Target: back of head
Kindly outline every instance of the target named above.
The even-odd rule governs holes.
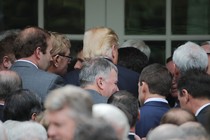
[[[149,140],[173,140],[177,139],[184,140],[184,136],[185,136],[184,132],[176,125],[170,124],[164,124],[160,125],[155,128],[149,132],[146,139]]]
[[[20,32],[17,36],[16,40],[15,41],[15,46],[14,50],[15,56],[17,59],[29,57],[33,54],[37,47],[40,47],[41,51],[44,55],[46,53],[47,45],[48,47],[47,41],[50,37],[50,34],[45,30],[38,27],[28,27],[20,31]]]
[[[180,78],[178,82],[178,90],[181,91],[184,89],[187,90],[190,95],[194,98],[206,98],[210,99],[210,85],[210,75],[209,75],[204,71],[199,70],[195,69],[191,69],[191,70],[186,71]],[[182,96],[182,92],[180,92],[180,96]]]
[[[128,39],[130,40],[127,40],[119,47],[123,48],[132,46],[133,47],[134,47],[138,49],[146,55],[149,61],[151,51],[148,45],[146,45],[144,41],[137,39]]]
[[[71,48],[70,40],[64,35],[54,32],[50,32],[51,36],[50,35],[51,39],[52,45],[51,55],[53,56],[58,54],[65,55],[66,51]]]
[[[74,140],[120,140],[117,137],[117,135],[113,127],[104,120],[102,119],[97,118],[87,119],[86,117],[85,121],[80,121],[76,128],[74,136]]]
[[[172,81],[172,77],[170,73],[167,68],[163,65],[155,63],[150,65],[149,65],[144,68],[141,73],[139,79],[140,85],[142,81],[143,82],[147,83],[149,88],[150,93],[154,94],[158,94],[166,97],[169,93],[170,95],[170,90]]]
[[[85,87],[88,85],[94,84],[97,77],[101,76],[102,77],[106,79],[112,70],[116,70],[114,71],[118,72],[117,68],[113,63],[108,60],[104,58],[94,58],[96,59],[91,59],[84,62],[83,61],[83,65],[79,75],[80,86],[84,88]]]
[[[4,57],[9,57],[6,59],[8,59],[12,62],[10,63],[14,63],[15,59],[16,59],[15,56],[13,49],[14,49],[15,45],[15,43],[14,43],[17,36],[17,34],[13,33],[12,33],[8,35],[0,41],[0,64],[2,64],[4,59]],[[9,69],[9,68],[10,67],[6,68]]]
[[[35,122],[29,121],[24,121],[26,122],[21,122],[19,123],[14,127],[8,130],[7,132],[9,139],[16,140],[30,140],[28,139],[33,140],[47,140],[47,133],[44,127],[40,124]]]
[[[97,118],[101,118],[105,119],[108,123],[112,125],[117,133],[119,139],[123,140],[127,140],[128,133],[129,131],[129,127],[128,120],[124,113],[118,108],[113,105],[107,104],[94,104],[93,107],[93,116]]]
[[[66,85],[66,86],[59,88],[53,90],[49,93],[45,102],[45,107],[47,111],[57,111],[61,110],[66,107],[70,109],[69,110],[75,113],[90,116],[92,116],[92,107],[93,103],[92,99],[88,93],[88,92],[83,89],[82,88],[70,85]]]
[[[192,121],[196,121],[196,117],[190,112],[186,110],[179,108],[173,108],[171,109],[167,112],[165,113],[161,119],[160,124],[171,124],[180,125],[186,122]]]
[[[130,127],[134,127],[136,123],[138,116],[139,106],[138,99],[135,97],[130,93],[126,91],[121,90],[119,91],[118,91],[110,96],[108,100],[108,103],[113,105],[117,107],[123,111],[127,117],[129,122]]]
[[[176,66],[179,70],[181,73],[181,74],[190,69],[199,69],[205,71],[207,70],[208,62],[208,57],[205,51],[198,45],[192,42],[188,42],[180,46],[174,51],[173,56],[173,61],[176,65]]]
[[[126,47],[124,48],[119,48],[118,51],[118,65],[122,66],[137,72],[140,73],[141,73],[142,69],[148,64],[148,59],[146,55],[142,52],[136,48],[134,47]]]
[[[187,122],[183,124],[180,127],[182,130],[186,135],[186,140],[209,140],[209,136],[206,130],[205,129],[200,123],[196,122]]]
[[[5,100],[6,98],[7,97],[13,92],[16,90],[21,89],[22,87],[22,83],[21,79],[17,73],[13,71],[7,70],[4,70],[0,71],[0,90],[1,88],[0,93],[0,100]]]
[[[41,99],[35,94],[28,90],[24,89],[19,89],[21,90],[14,91],[8,98],[7,97],[5,101],[4,116],[4,120],[10,120],[25,121],[30,120],[32,119],[32,115],[38,115],[42,110]]]
[[[118,37],[117,35],[112,29],[104,27],[97,27],[90,29],[86,31],[84,35],[83,46],[83,53],[84,59],[89,59],[101,56],[106,57],[107,57],[110,59],[112,59],[112,47],[114,46],[118,47]]]

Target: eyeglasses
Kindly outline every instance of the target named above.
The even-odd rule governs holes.
[[[57,55],[67,58],[69,62],[73,59],[73,57],[60,54]]]

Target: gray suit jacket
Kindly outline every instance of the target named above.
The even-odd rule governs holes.
[[[22,84],[24,89],[28,89],[37,94],[41,97],[43,103],[43,100],[44,102],[46,96],[50,90],[63,86],[64,86],[64,83],[63,78],[55,74],[44,71],[39,69],[32,64],[28,62],[20,61],[16,61],[12,66],[10,69],[18,73],[22,80]]]
[[[91,96],[93,100],[94,105],[95,104],[102,103],[107,103],[108,98],[101,95],[96,91],[95,90],[87,89],[87,90]]]

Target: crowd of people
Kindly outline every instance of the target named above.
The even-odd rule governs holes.
[[[150,57],[151,51],[148,45],[142,40],[128,40],[120,45],[118,36],[113,29],[105,27],[96,27],[88,29],[84,34],[83,44],[76,47],[71,45],[70,39],[63,34],[32,26],[13,32],[5,32],[0,42],[0,140],[76,140],[173,140],[210,140],[210,134],[210,69],[210,45],[209,41],[205,42],[200,45],[190,41],[177,47],[172,56],[167,59],[166,64],[150,63]]]

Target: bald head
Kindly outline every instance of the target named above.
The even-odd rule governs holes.
[[[159,126],[149,132],[147,136],[147,140],[168,140],[183,139],[185,134],[182,131],[177,125],[169,124],[163,124]]]
[[[207,131],[205,129],[200,123],[196,122],[187,122],[183,124],[180,127],[185,134],[186,134],[185,137],[186,135],[186,140],[208,140],[209,138]]]
[[[13,71],[9,70],[4,70],[0,71],[0,90],[1,88],[0,93],[0,99],[3,100],[7,97],[14,91],[20,89],[22,87],[22,83],[21,79],[17,73]]]
[[[160,125],[161,124],[167,124],[165,123],[180,125],[186,122],[191,121],[196,121],[196,117],[194,116],[195,115],[183,109],[179,108],[174,108],[172,109],[171,109],[167,112],[165,113],[161,119]]]

